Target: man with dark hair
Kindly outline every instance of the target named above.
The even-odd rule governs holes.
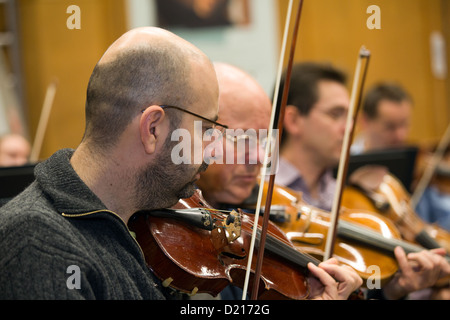
[[[355,140],[352,146],[352,153],[361,153],[366,151],[389,148],[402,147],[406,145],[406,141],[409,133],[410,121],[413,105],[412,99],[408,93],[399,85],[392,83],[378,83],[368,90],[365,96],[362,107],[361,128],[361,133]]]
[[[94,69],[88,86],[86,108],[86,132],[77,150],[65,149],[58,151],[47,160],[37,165],[35,172],[36,180],[21,194],[0,209],[0,299],[164,299],[167,293],[147,267],[142,251],[128,229],[127,222],[136,211],[171,207],[181,198],[192,196],[195,189],[194,183],[207,166],[203,163],[175,165],[171,159],[171,134],[175,128],[182,128],[194,136],[194,121],[201,119],[203,131],[219,125],[215,122],[218,112],[218,83],[212,63],[199,49],[168,31],[151,27],[134,29],[126,33],[110,46]]]
[[[345,83],[346,76],[340,71],[331,66],[311,63],[296,64],[292,71],[292,77],[285,115],[284,123],[283,140],[280,151],[279,169],[276,182],[295,190],[302,190],[304,200],[317,207],[327,210],[331,209],[335,187],[335,180],[332,174],[332,169],[339,161],[344,134],[349,103],[349,97]]]
[[[361,132],[353,144],[351,150],[353,154],[361,153],[373,150],[403,147],[407,146],[407,139],[410,128],[410,124],[413,108],[413,100],[409,93],[401,86],[395,83],[383,82],[375,85],[369,89],[365,96],[362,107],[363,111],[361,119]],[[415,210],[421,218],[430,223],[436,223],[450,231],[450,197],[448,193],[439,188],[431,183],[425,190],[418,203]]]
[[[318,86],[321,81],[330,81],[346,85],[346,74],[330,65],[319,65],[315,63],[307,62],[305,63],[297,64],[293,66],[290,84],[290,90],[288,94],[288,105],[296,106],[301,114],[307,116],[320,96],[320,92]],[[280,85],[281,89],[284,86],[285,76],[283,76]],[[281,103],[282,96],[281,93],[278,97],[278,104]]]

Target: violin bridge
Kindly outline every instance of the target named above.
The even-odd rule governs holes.
[[[226,232],[226,236],[229,243],[234,241],[235,240],[240,237],[241,233],[241,217],[240,212],[235,212],[237,211],[233,210],[222,223],[224,228]]]
[[[239,211],[239,213],[233,210],[219,225],[211,231],[211,239],[214,246],[216,250],[221,250],[240,237],[241,233],[241,216]]]

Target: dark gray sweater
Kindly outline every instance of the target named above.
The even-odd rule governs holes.
[[[104,205],[81,180],[73,169],[69,161],[74,150],[65,149],[57,152],[46,161],[36,166],[35,172],[36,180],[23,192],[0,209],[0,299],[164,299],[161,287],[147,267],[141,249],[132,236],[124,222],[115,214],[107,210]]]

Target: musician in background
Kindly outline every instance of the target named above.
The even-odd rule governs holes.
[[[287,106],[285,111],[284,128],[280,150],[279,170],[276,179],[276,183],[303,193],[303,198],[307,203],[324,210],[331,211],[336,184],[332,171],[339,161],[345,130],[349,100],[349,96],[346,86],[346,75],[330,65],[320,65],[312,63],[295,64],[293,67]],[[280,88],[285,84],[282,80]],[[281,96],[277,102],[281,103]]]
[[[363,100],[362,109],[362,114],[360,119],[361,131],[352,145],[351,150],[352,154],[357,154],[369,151],[386,149],[391,148],[399,148],[407,146],[408,135],[410,130],[411,118],[413,110],[413,100],[411,96],[402,86],[392,83],[383,82],[375,85],[368,90]],[[436,185],[431,184],[426,188],[415,209],[418,215],[425,221],[431,223],[436,223],[450,232],[450,194],[447,189],[443,189]],[[447,162],[443,161],[436,170],[442,170]]]
[[[334,197],[336,182],[331,171],[339,162],[345,130],[347,115],[349,107],[349,96],[346,86],[346,78],[344,74],[332,66],[313,63],[294,64],[284,121],[284,128],[280,153],[280,166],[276,178],[276,183],[286,186],[303,194],[303,199],[311,205],[330,211]],[[371,291],[384,295],[379,297],[390,299],[399,299],[414,291],[433,286],[438,279],[450,272],[450,266],[441,255],[445,253],[443,249],[425,251],[406,255],[403,249],[399,247],[394,252],[399,265],[399,271],[393,279],[381,291]],[[413,268],[417,264],[422,267],[418,269]]]
[[[3,135],[0,139],[0,167],[22,166],[28,163],[30,155],[31,149],[30,143],[21,135],[17,134],[10,133]]]
[[[366,94],[363,101],[361,119],[361,131],[352,145],[351,152],[354,154],[375,150],[404,147],[406,146],[410,128],[411,117],[413,110],[413,104],[411,96],[399,85],[392,83],[379,83],[370,88]]]
[[[219,101],[220,107],[218,121],[226,122],[230,129],[244,129],[242,135],[228,136],[224,139],[224,154],[226,154],[228,147],[232,146],[236,152],[231,164],[210,164],[208,168],[201,176],[197,183],[207,201],[216,208],[229,209],[237,207],[251,197],[257,183],[261,167],[262,152],[261,148],[249,148],[253,144],[249,143],[245,149],[245,163],[240,164],[236,161],[239,157],[237,145],[239,140],[252,139],[244,133],[250,129],[257,130],[268,129],[271,105],[269,97],[255,80],[241,70],[229,65],[220,63],[215,65],[217,75],[219,83]],[[317,267],[309,263],[309,269],[314,277],[309,278],[312,290],[310,298],[315,299],[345,299],[362,284],[361,279],[354,270],[346,266],[338,266],[335,259],[330,259]],[[224,299],[240,299],[243,291],[229,286],[222,294]]]

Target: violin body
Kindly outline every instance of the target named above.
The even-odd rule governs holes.
[[[162,281],[163,285],[172,287],[182,292],[193,294],[202,292],[216,296],[227,286],[231,284],[241,287],[244,282],[253,225],[253,220],[241,211],[238,224],[240,235],[231,241],[227,240],[224,234],[230,232],[223,227],[223,221],[228,216],[212,209],[209,213],[214,224],[212,230],[207,230],[176,219],[156,217],[147,212],[138,213],[129,224],[130,229],[136,234],[136,239],[141,247],[149,267]],[[258,299],[307,299],[309,292],[305,270],[273,253],[269,252],[265,254]],[[193,208],[202,207],[211,208],[206,202],[198,191],[192,198],[180,200],[176,208]],[[268,230],[268,235],[277,239],[287,246],[291,245],[281,230],[271,223]],[[252,265],[253,272],[256,261]]]
[[[341,205],[348,208],[368,210],[379,213],[392,220],[400,231],[403,238],[408,241],[418,243],[429,249],[440,246],[450,252],[450,233],[436,225],[426,223],[417,215],[411,206],[410,201],[410,196],[404,187],[395,177],[390,174],[385,174],[378,188],[371,190],[367,190],[354,186],[349,186],[344,189]]]
[[[136,234],[136,239],[142,250],[148,266],[158,278],[162,280],[163,286],[169,286],[184,292],[192,294],[199,292],[204,292],[216,295],[228,285],[230,280],[224,269],[217,260],[218,254],[211,241],[202,241],[210,238],[210,231],[200,229],[179,221],[152,217],[140,213],[129,225],[130,229]]]

